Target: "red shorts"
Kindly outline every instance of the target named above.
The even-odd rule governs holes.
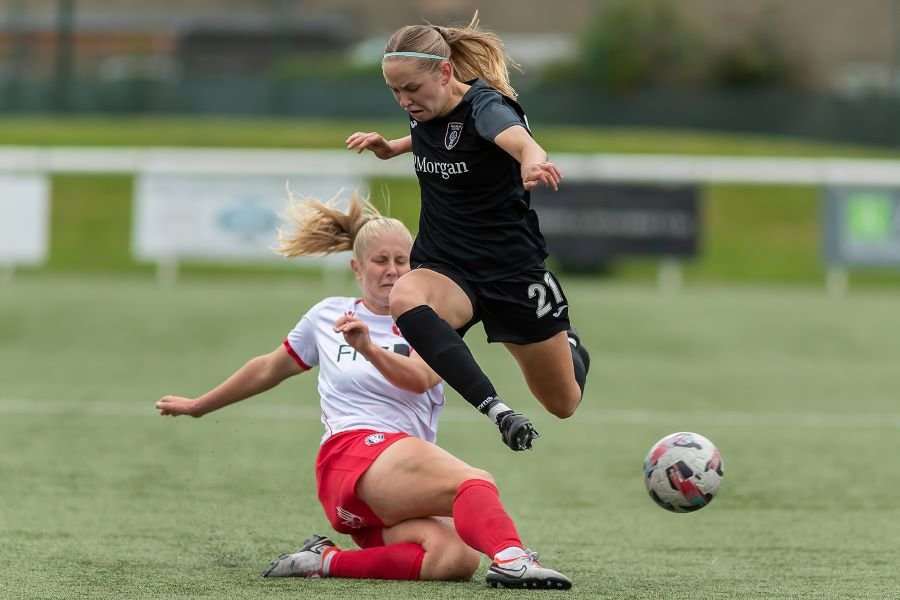
[[[357,497],[355,487],[359,479],[383,451],[395,442],[410,436],[405,433],[388,433],[365,429],[341,432],[328,439],[320,448],[316,463],[316,476],[318,497],[327,517],[335,531],[350,535],[359,546],[363,548],[383,545],[381,531],[385,526],[364,501]]]

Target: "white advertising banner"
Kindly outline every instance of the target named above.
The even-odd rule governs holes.
[[[311,196],[326,202],[340,193],[341,198],[347,199],[360,184],[348,177],[322,176],[300,176],[186,174],[159,172],[144,172],[136,178],[132,249],[136,259],[152,261],[176,261],[185,259],[232,262],[284,261],[272,251],[277,245],[277,228],[283,224],[282,215],[289,206],[288,184],[295,197]],[[316,264],[348,260],[346,256],[328,258],[310,257],[299,260]]]
[[[47,253],[50,208],[49,195],[49,183],[46,176],[35,174],[0,174],[0,266],[25,265],[39,265],[46,259]]]

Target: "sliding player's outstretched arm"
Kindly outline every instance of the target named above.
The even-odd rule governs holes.
[[[287,378],[304,371],[290,355],[282,344],[272,352],[253,358],[224,381],[213,389],[197,398],[193,398],[170,395],[163,396],[155,405],[161,416],[171,416],[188,415],[197,418],[226,406],[258,394],[274,387]]]

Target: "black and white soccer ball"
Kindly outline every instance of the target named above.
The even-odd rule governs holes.
[[[699,434],[688,432],[678,432],[666,436],[653,445],[644,460],[643,467],[644,483],[651,498],[662,508],[675,512],[692,512],[702,508],[711,502],[719,490],[724,472],[722,459],[719,451],[710,440]]]

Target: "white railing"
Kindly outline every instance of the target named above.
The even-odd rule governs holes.
[[[204,174],[220,173],[257,175],[310,174],[320,175],[413,177],[412,160],[402,157],[384,162],[367,153],[361,155],[345,150],[229,149],[190,148],[65,147],[0,147],[0,172],[96,173],[162,172]],[[589,180],[685,183],[722,182],[755,184],[842,185],[900,185],[900,160],[881,159],[763,157],[557,153],[552,156],[567,178],[574,180]]]
[[[372,176],[413,177],[414,172],[410,157],[381,161],[369,153],[358,154],[348,150],[181,148],[159,147],[144,148],[122,147],[46,147],[0,146],[0,175],[33,175],[42,177],[54,173],[114,173],[144,176],[175,174],[190,176],[217,176],[337,177],[358,181]],[[900,159],[815,158],[614,154],[575,154],[559,153],[552,156],[568,181],[596,181],[662,183],[717,183],[900,187]],[[846,270],[830,267],[827,287],[840,293],[846,289]],[[664,262],[660,272],[660,282],[680,278],[680,272]]]

